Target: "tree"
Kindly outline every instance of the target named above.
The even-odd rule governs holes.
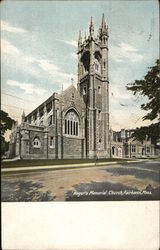
[[[2,110],[0,112],[1,125],[0,123],[1,133],[1,154],[2,156],[5,152],[6,151],[8,150],[9,144],[5,139],[5,136],[4,135],[7,130],[11,130],[12,126],[15,122],[15,120],[9,117],[8,114],[9,113],[7,113]]]
[[[143,120],[148,120],[152,121],[151,125],[144,127],[136,128],[132,136],[136,139],[140,141],[143,141],[146,137],[151,138],[155,144],[160,137],[160,60],[157,60],[155,66],[151,67],[149,67],[149,70],[143,80],[136,80],[134,81],[136,82],[127,84],[127,90],[132,91],[134,96],[135,95],[140,95],[145,96],[148,98],[148,102],[142,104],[141,107],[142,110],[148,111],[148,112],[143,118]]]

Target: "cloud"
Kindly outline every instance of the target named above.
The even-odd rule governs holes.
[[[77,41],[73,40],[67,40],[59,39],[55,39],[66,44],[76,47],[78,46],[77,43]]]
[[[123,62],[123,59],[118,58],[114,58],[115,61],[118,62]]]
[[[131,62],[138,62],[142,61],[144,57],[142,56],[144,55],[138,54],[132,54],[130,58]]]
[[[38,59],[34,57],[30,56],[28,56],[27,55],[26,60],[29,62],[33,64],[36,64],[39,68],[47,73],[51,76],[58,79],[56,80],[59,81],[61,77],[62,78],[65,78],[70,76],[70,74],[67,74],[61,71],[61,69],[55,64],[51,61],[46,59]]]
[[[25,29],[18,27],[13,26],[7,22],[6,22],[2,20],[1,23],[1,30],[4,31],[10,32],[13,33],[24,33],[27,31]]]
[[[52,78],[56,80],[56,82],[60,82],[66,84],[68,87],[68,83],[69,85],[72,77],[74,79],[77,77],[74,74],[70,73],[66,73],[61,70],[54,62],[46,59],[38,59],[34,57],[30,56],[27,56],[23,58],[30,63],[34,64],[51,76]]]
[[[13,56],[21,55],[20,54],[20,50],[8,41],[4,39],[2,39],[1,42],[1,49],[2,53],[7,54]]]
[[[133,101],[133,97],[132,93],[128,92],[125,88],[124,86],[110,85],[110,89],[109,96],[111,105],[116,104],[116,108],[117,108],[117,104],[118,105],[120,109],[125,108],[125,109],[130,107],[131,105],[134,106],[136,106],[132,103],[131,102]]]
[[[120,131],[122,128],[131,129],[142,126],[147,126],[149,125],[149,121],[143,121],[142,118],[143,117],[145,113],[141,111],[138,111],[138,113],[135,113],[134,109],[126,111],[125,112],[121,110],[113,110],[110,115],[110,125],[114,131],[115,130]]]
[[[77,76],[71,73],[66,73],[61,70],[58,66],[51,61],[44,59],[42,60],[37,60],[37,64],[38,64],[40,68],[50,75],[54,80],[55,78],[55,81],[59,83],[63,83],[64,88],[68,87],[71,83],[71,78],[73,78],[76,82]]]
[[[47,90],[38,87],[37,89],[36,84],[30,83],[20,82],[12,80],[7,80],[7,85],[14,87],[17,87],[24,91],[26,94],[30,94],[43,95],[46,91]]]
[[[52,75],[57,74],[59,71],[60,70],[59,67],[50,61],[45,59],[39,60],[35,59],[38,64],[41,68],[42,69]]]
[[[110,54],[112,59],[117,62],[122,62],[126,59],[127,59],[134,63],[134,62],[138,62],[143,60],[143,55],[141,55],[138,51],[138,49],[129,44],[122,42],[121,43],[117,45],[119,46],[112,45],[110,48]]]
[[[53,79],[55,83],[63,84],[64,88],[69,86],[71,83],[71,78],[73,78],[76,83],[77,79],[77,76],[71,73],[67,73],[61,70],[53,61],[46,59],[40,59],[28,54],[26,54],[21,50],[20,50],[8,41],[3,39],[2,40],[2,54],[7,55],[7,56],[3,58],[6,60],[7,66],[8,67],[16,67],[16,70],[20,70],[24,72],[27,72],[39,79],[43,76],[44,72],[46,72],[51,78],[51,82]],[[9,59],[8,55],[13,57],[11,58],[14,59],[14,63],[13,65],[13,60],[12,61]]]
[[[121,50],[125,52],[125,51],[128,52],[135,52],[138,50],[136,48],[129,44],[121,42],[120,45]]]
[[[120,86],[119,87],[116,85],[110,85],[110,97],[114,99],[117,99],[119,101],[121,99],[129,99],[130,97],[130,95],[125,91],[124,87]],[[123,91],[123,96],[122,94]]]
[[[78,58],[76,53],[71,53],[71,56],[72,58],[77,60]]]
[[[1,42],[1,46],[2,62],[5,67],[10,68],[14,70],[24,72],[28,74],[30,74],[38,78],[39,78],[39,72],[35,65],[32,64],[33,61],[34,63],[34,59],[32,56],[26,55],[24,54],[22,50],[15,46],[10,42],[4,39],[2,39]]]

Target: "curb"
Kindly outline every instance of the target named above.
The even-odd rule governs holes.
[[[83,168],[94,167],[110,165],[120,164],[127,163],[133,163],[140,162],[135,160],[136,161],[132,161],[112,162],[105,162],[94,164],[96,163],[90,163],[78,164],[74,164],[68,165],[70,164],[64,165],[59,165],[39,166],[35,166],[21,167],[7,168],[1,169],[1,173],[4,174],[15,174],[35,172],[48,171],[62,170],[73,169],[79,169]]]

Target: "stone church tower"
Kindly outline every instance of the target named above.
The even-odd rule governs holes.
[[[109,127],[109,103],[108,60],[108,31],[103,14],[102,23],[97,36],[94,35],[94,26],[92,18],[90,24],[88,37],[85,35],[84,41],[82,42],[81,34],[79,34],[78,45],[78,78],[77,89],[73,84],[59,94],[54,92],[50,97],[27,115],[23,113],[21,124],[17,124],[13,127],[10,140],[9,158],[17,157],[24,159],[72,159],[76,158],[81,159],[98,157],[99,158],[110,158]]]
[[[83,98],[86,106],[85,127],[86,153],[87,158],[93,158],[97,156],[106,158],[110,157],[109,132],[109,92],[108,69],[108,29],[103,14],[101,27],[99,29],[97,37],[95,37],[94,32],[94,25],[92,17],[91,18],[88,38],[85,33],[85,35],[83,43],[82,40],[81,33],[79,33],[78,48],[78,90]]]

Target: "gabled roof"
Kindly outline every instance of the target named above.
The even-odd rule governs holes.
[[[73,88],[74,91],[78,91],[77,90],[74,84],[71,84],[71,85],[67,87],[63,92],[62,90],[62,94],[64,94],[72,90]]]

